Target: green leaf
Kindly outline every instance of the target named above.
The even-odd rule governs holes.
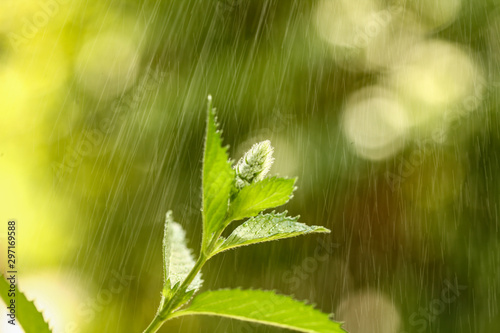
[[[221,231],[224,227],[224,222],[228,209],[230,193],[234,185],[235,174],[228,159],[227,151],[227,147],[222,147],[222,142],[221,133],[218,131],[215,114],[215,110],[211,106],[211,98],[209,95],[208,110],[208,116],[205,145],[203,168],[203,242],[202,246],[204,251],[212,239],[214,233]]]
[[[295,300],[289,297],[275,294],[274,292],[257,290],[236,290],[227,290],[211,291],[203,293],[195,297],[188,308],[174,313],[171,318],[186,315],[213,315],[231,318],[274,326],[309,333],[345,333],[340,324],[329,319],[329,315],[316,310],[311,306]]]
[[[294,186],[296,179],[289,179],[272,177],[249,185],[245,187],[239,192],[229,208],[227,223],[233,221],[255,216],[260,212],[266,209],[273,208],[287,203],[290,199],[295,188]]]
[[[309,226],[305,224],[297,222],[299,217],[287,217],[285,212],[277,214],[273,212],[269,214],[261,214],[251,218],[233,231],[228,238],[224,240],[217,250],[217,253],[230,249],[242,246],[269,241],[287,238],[313,233],[328,233],[331,231],[321,226]]]
[[[195,263],[191,250],[186,245],[185,232],[180,224],[173,222],[172,213],[170,210],[166,216],[163,244],[164,272],[164,287],[163,296],[168,297],[175,286],[183,281],[188,275]],[[191,283],[186,291],[197,291],[202,285],[201,273],[199,273]]]
[[[21,292],[16,285],[15,305],[16,307],[16,320],[22,327],[26,333],[48,333],[52,332],[48,324],[44,319],[43,314],[38,310],[33,302],[28,300],[26,296]],[[7,306],[10,305],[11,299],[8,294],[9,294],[10,284],[4,276],[0,274],[0,295]],[[2,318],[2,320],[11,320],[7,316],[6,318]]]

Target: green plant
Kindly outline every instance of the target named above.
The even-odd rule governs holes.
[[[182,316],[200,314],[221,316],[312,333],[328,333],[345,332],[339,323],[330,320],[328,315],[316,310],[311,306],[270,291],[254,290],[222,290],[205,292],[193,298],[194,293],[202,286],[201,268],[212,257],[221,252],[238,247],[311,233],[326,233],[331,231],[323,227],[306,225],[297,221],[299,217],[288,217],[285,213],[263,213],[264,210],[282,205],[289,201],[295,188],[295,179],[277,178],[265,178],[273,162],[273,149],[269,141],[255,144],[240,160],[233,169],[227,155],[227,148],[223,147],[220,133],[217,129],[215,114],[209,95],[208,115],[203,168],[203,232],[201,252],[196,263],[185,241],[185,233],[181,225],[173,221],[171,212],[167,213],[164,232],[163,247],[163,264],[164,285],[159,308],[153,320],[144,332],[156,332],[165,321]],[[18,310],[17,319],[26,332],[52,332],[42,314],[30,300],[20,291],[15,289],[4,276],[0,276],[0,297],[8,304],[12,303],[12,289],[17,293],[16,306]],[[249,218],[240,225],[226,238],[221,235],[230,222]]]
[[[282,205],[289,201],[295,189],[295,179],[265,177],[273,161],[273,149],[268,140],[254,145],[233,168],[227,154],[227,147],[223,147],[221,135],[217,127],[215,112],[208,97],[208,114],[202,175],[202,192],[203,230],[201,250],[196,262],[185,242],[185,233],[180,224],[173,221],[172,213],[168,211],[165,224],[163,245],[164,273],[164,285],[159,308],[153,320],[144,332],[156,332],[165,321],[182,316],[200,314],[222,316],[312,333],[326,333],[345,332],[339,323],[330,320],[328,315],[316,310],[311,306],[270,291],[254,290],[224,290],[204,292],[191,299],[202,285],[201,270],[204,264],[216,254],[233,248],[310,233],[328,233],[328,229],[318,226],[310,226],[297,222],[298,217],[289,217],[284,213],[263,213],[263,211]],[[231,222],[249,218],[240,225],[226,238],[221,235]]]
[[[7,321],[7,325],[11,325],[14,327],[20,324],[26,333],[51,333],[52,331],[49,326],[49,325],[45,320],[42,313],[36,308],[35,304],[26,297],[24,293],[20,291],[16,284],[15,279],[10,280],[1,274],[0,275],[0,298],[4,301],[7,306],[7,310],[10,310],[9,306],[12,306],[13,312],[9,311],[6,318],[2,318]]]

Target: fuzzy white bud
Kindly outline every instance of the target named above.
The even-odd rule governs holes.
[[[240,189],[246,186],[263,179],[269,171],[274,161],[273,154],[274,149],[271,145],[271,141],[267,140],[262,142],[254,144],[250,150],[241,158],[235,167],[236,175],[236,187]]]

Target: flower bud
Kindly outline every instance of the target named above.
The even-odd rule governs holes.
[[[271,145],[271,141],[267,140],[262,142],[254,144],[250,150],[241,158],[235,167],[236,177],[236,187],[240,189],[255,182],[262,180],[269,171],[274,161],[273,154],[274,149]]]

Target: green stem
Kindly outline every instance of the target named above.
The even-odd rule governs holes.
[[[178,304],[181,297],[208,259],[209,259],[215,254],[214,249],[220,236],[224,230],[219,230],[214,236],[207,247],[206,251],[202,251],[197,261],[181,285],[174,292],[174,294],[167,303],[163,305],[163,308],[159,310],[153,320],[143,333],[155,333],[162,326],[164,322],[171,318],[172,312],[182,304]]]
[[[144,332],[145,333],[151,332],[155,332],[161,327],[164,322],[164,320],[159,318],[158,315],[156,315],[152,322],[149,325]]]
[[[179,287],[175,290],[174,294],[171,298],[156,315],[153,320],[143,333],[153,333],[157,331],[169,317],[173,310],[179,306],[178,302],[182,296],[193,280],[199,272],[207,260],[207,258],[205,255],[201,254],[194,266],[191,270],[188,275]]]

